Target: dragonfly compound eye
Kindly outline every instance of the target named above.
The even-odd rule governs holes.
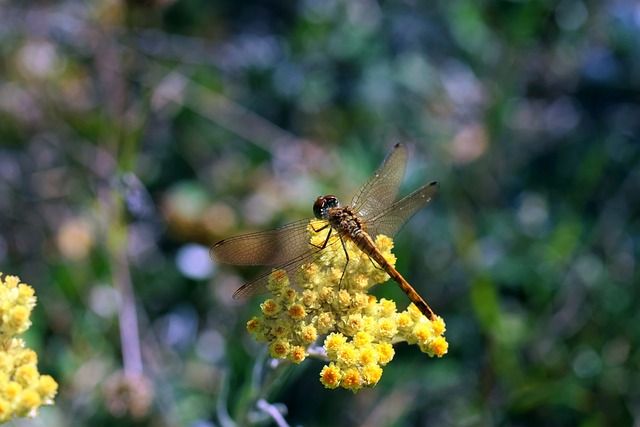
[[[314,204],[313,208],[314,214],[317,219],[327,219],[328,214],[327,213],[329,209],[335,208],[340,206],[338,199],[332,195],[328,195],[323,197],[319,197]]]

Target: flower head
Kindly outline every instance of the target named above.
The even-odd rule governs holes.
[[[54,379],[47,375],[40,375],[37,368],[37,355],[33,350],[26,348],[23,340],[15,337],[28,329],[31,324],[30,315],[36,303],[35,293],[32,287],[21,282],[17,276],[4,276],[0,272],[0,423],[5,422],[15,417],[31,417],[36,415],[38,408],[42,405],[52,405],[58,386]]]
[[[317,248],[326,245],[316,258],[300,267],[290,279],[284,270],[275,270],[270,277],[269,290],[275,295],[261,304],[262,316],[254,318],[247,323],[248,330],[260,341],[268,342],[271,357],[286,358],[296,363],[302,362],[309,354],[305,349],[324,335],[324,353],[329,362],[320,372],[320,381],[327,388],[341,387],[354,391],[377,384],[383,373],[382,367],[389,363],[395,354],[392,344],[403,341],[417,345],[426,355],[442,357],[447,351],[448,344],[443,335],[445,328],[444,320],[436,315],[431,321],[411,303],[405,311],[398,312],[395,302],[366,294],[370,288],[389,279],[389,275],[348,239],[344,239],[344,248],[337,233],[332,232],[327,242],[326,221],[312,220],[308,228],[312,247]],[[391,252],[393,240],[380,234],[374,242],[390,265],[395,265],[396,258]],[[345,248],[349,257],[347,262]]]

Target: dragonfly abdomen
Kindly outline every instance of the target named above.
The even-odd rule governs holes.
[[[386,272],[400,287],[407,295],[417,308],[429,319],[433,320],[435,316],[431,308],[404,278],[384,257],[375,245],[370,235],[360,228],[351,232],[348,236],[356,245],[360,250],[366,254]]]

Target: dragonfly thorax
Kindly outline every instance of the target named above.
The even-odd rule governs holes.
[[[328,220],[329,216],[328,211],[334,208],[340,207],[340,204],[336,196],[331,195],[327,195],[318,197],[313,207],[314,214],[317,219],[321,219]]]

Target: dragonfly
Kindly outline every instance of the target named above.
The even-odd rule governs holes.
[[[436,180],[426,184],[400,200],[396,200],[406,170],[408,150],[405,144],[397,143],[391,149],[384,160],[375,172],[356,193],[348,206],[341,206],[335,195],[319,196],[313,205],[314,217],[326,221],[326,225],[315,231],[328,230],[324,244],[315,246],[310,243],[308,228],[310,219],[293,222],[274,229],[241,235],[222,240],[210,248],[210,256],[215,262],[244,266],[270,266],[277,270],[285,270],[288,276],[295,279],[297,270],[304,264],[314,261],[329,245],[341,243],[344,249],[345,240],[350,240],[393,279],[422,313],[432,321],[435,316],[433,310],[406,280],[384,257],[373,240],[376,236],[382,234],[393,238],[415,213],[433,199],[439,185]],[[271,272],[268,271],[239,288],[233,295],[234,299],[247,298],[268,292],[267,285]],[[350,258],[345,248],[346,260],[343,271],[343,276]],[[331,233],[337,233],[338,239],[330,239]]]

